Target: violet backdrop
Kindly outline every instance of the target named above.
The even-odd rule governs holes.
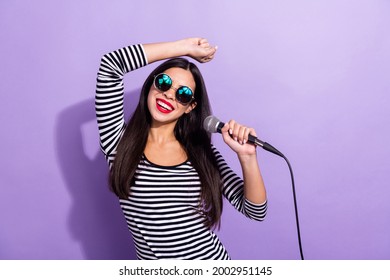
[[[135,259],[134,245],[116,199],[107,189],[107,167],[99,148],[93,101],[97,69],[103,53],[131,44],[173,40],[200,35],[220,47],[212,63],[199,65],[207,84],[215,116],[225,121],[231,118],[255,128],[260,138],[274,145],[288,157],[294,169],[303,248],[306,259],[390,259],[390,147],[389,117],[390,113],[390,1],[380,0],[259,1],[255,0],[125,1],[91,1],[13,0],[0,2],[1,108],[0,116],[2,156],[0,162],[0,259]],[[219,236],[234,259],[299,259],[291,183],[287,166],[283,159],[258,148],[259,160],[268,191],[269,209],[267,219],[262,223],[250,221],[226,204]],[[134,109],[142,82],[156,65],[150,65],[125,77],[127,116]],[[240,174],[237,158],[223,143],[219,135],[214,135],[213,140],[231,166]]]

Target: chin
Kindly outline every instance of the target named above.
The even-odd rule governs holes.
[[[168,114],[165,115],[159,112],[154,112],[152,113],[151,114],[151,118],[153,123],[167,124],[172,123],[176,123],[179,117]]]

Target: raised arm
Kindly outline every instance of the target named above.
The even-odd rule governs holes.
[[[96,93],[95,98],[95,107],[100,139],[100,146],[110,166],[114,159],[116,149],[125,127],[123,104],[124,89],[123,78],[126,73],[146,65],[147,61],[142,45],[132,45],[106,54],[102,57],[97,77]]]
[[[217,49],[217,46],[211,46],[207,40],[203,38],[188,38],[180,40],[169,42],[146,44],[143,45],[145,50],[148,61],[150,63],[161,60],[181,56],[188,56],[202,63],[212,60]]]

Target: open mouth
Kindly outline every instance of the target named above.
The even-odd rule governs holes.
[[[156,102],[156,106],[159,111],[163,113],[169,113],[173,111],[174,109],[172,105],[168,102],[162,99],[157,99]]]

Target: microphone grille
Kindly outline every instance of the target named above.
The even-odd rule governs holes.
[[[210,115],[204,119],[203,126],[205,130],[211,133],[216,133],[217,131],[219,121],[220,123],[219,119],[214,116]]]

